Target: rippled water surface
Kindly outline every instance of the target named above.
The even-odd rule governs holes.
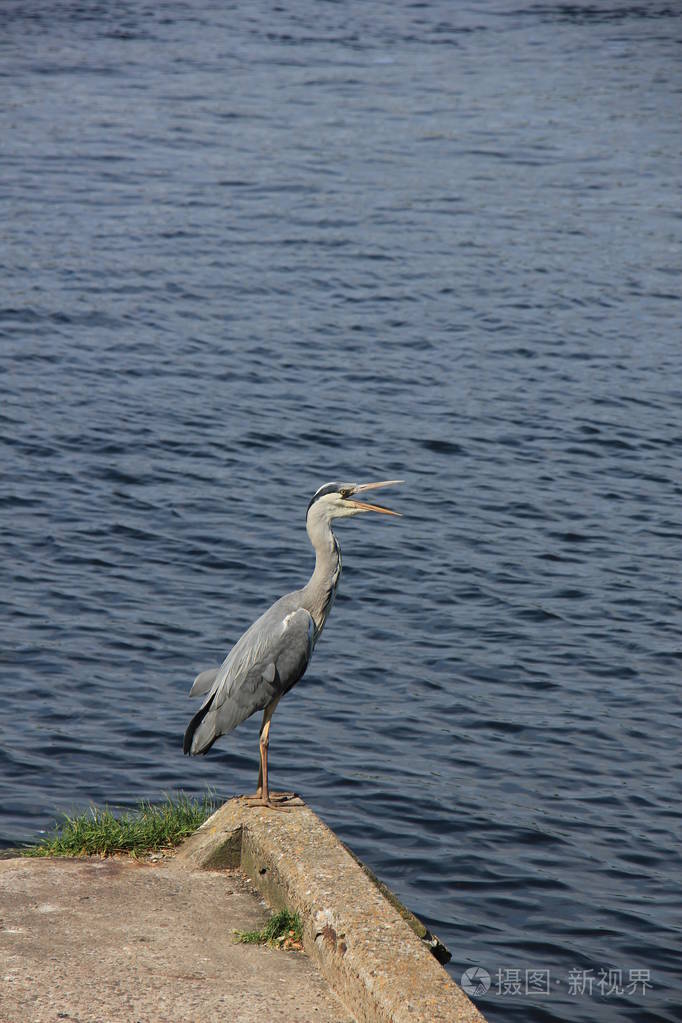
[[[345,560],[342,589],[309,673],[275,714],[270,751],[274,785],[296,789],[451,947],[453,978],[475,965],[491,973],[491,989],[476,1000],[492,1021],[682,1020],[679,768],[681,407],[679,149],[681,23],[678,4],[447,2],[138,3],[8,2],[0,36],[2,465],[0,834],[5,845],[32,838],[60,811],[214,787],[221,796],[254,789],[258,722],[254,718],[202,759],[183,758],[180,741],[192,708],[186,694],[196,671],[220,660],[240,632],[277,596],[304,583],[313,565],[303,523],[308,497],[327,479],[405,478],[390,500],[403,520],[358,519],[337,529]]]

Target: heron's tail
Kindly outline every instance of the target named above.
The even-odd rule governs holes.
[[[185,732],[182,751],[186,754],[195,755],[205,754],[211,747],[218,737],[212,719],[206,720],[207,716],[211,711],[215,695],[214,693],[192,718]]]
[[[220,665],[218,667],[207,669],[201,672],[195,679],[189,693],[190,697],[195,697],[207,694],[214,683],[220,669]]]

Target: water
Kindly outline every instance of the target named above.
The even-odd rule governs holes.
[[[36,837],[60,811],[214,787],[221,796],[254,789],[258,720],[251,720],[202,759],[182,758],[181,737],[193,707],[185,696],[195,672],[220,660],[241,631],[278,595],[304,583],[313,565],[303,520],[309,495],[328,479],[405,478],[390,500],[403,520],[362,519],[338,527],[345,565],[341,591],[308,676],[278,707],[271,733],[273,785],[296,790],[452,948],[452,976],[477,965],[491,973],[491,990],[475,999],[493,1022],[681,1020],[679,806],[680,524],[679,23],[677,4],[378,3],[37,3],[3,4],[0,358],[2,369],[2,681],[0,834],[5,845]]]

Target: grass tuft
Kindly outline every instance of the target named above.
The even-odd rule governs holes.
[[[234,932],[238,943],[264,944],[289,950],[299,950],[303,948],[302,922],[298,913],[283,909],[271,917],[260,931]]]
[[[149,852],[172,848],[195,831],[218,808],[213,795],[207,792],[201,799],[193,799],[182,792],[173,797],[167,796],[165,802],[158,804],[141,801],[136,810],[117,816],[108,808],[91,807],[89,811],[74,817],[65,814],[55,825],[53,832],[42,839],[35,845],[27,847],[21,851],[24,856],[79,856],[96,855],[107,856],[119,853],[125,853],[134,856]]]

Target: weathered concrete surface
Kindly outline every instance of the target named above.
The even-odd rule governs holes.
[[[304,945],[331,986],[360,1023],[485,1023],[484,1018],[436,960],[351,854],[315,814],[300,801],[287,813],[247,806],[243,800],[235,799],[225,804],[181,848],[174,859],[174,869],[241,867],[274,908],[288,907],[299,911],[304,925]]]
[[[11,859],[0,861],[0,1023],[168,1023],[252,1023],[352,1023],[352,1019],[306,955],[235,943],[232,929],[249,930],[261,927],[269,914],[241,872],[177,871],[165,861],[153,866],[122,859]]]

